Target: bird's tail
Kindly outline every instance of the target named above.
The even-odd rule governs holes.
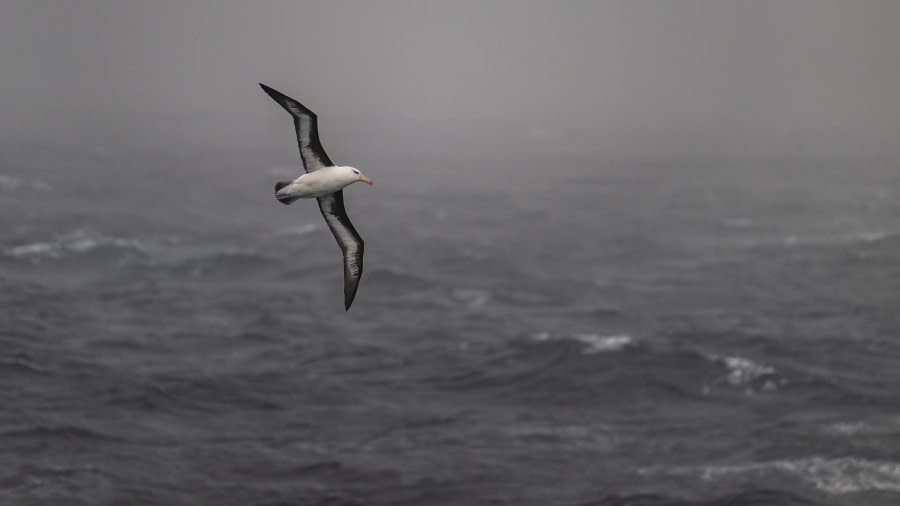
[[[293,182],[291,181],[278,181],[275,186],[276,195],[276,199],[283,204],[288,205],[299,199],[299,197],[291,197],[284,195],[279,195],[279,191]]]

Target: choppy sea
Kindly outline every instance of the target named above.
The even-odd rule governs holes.
[[[579,163],[529,170],[486,167],[459,174],[452,163],[397,169],[360,166],[376,183],[345,189],[348,212],[366,241],[365,271],[354,306],[344,313],[339,250],[311,200],[284,207],[273,198],[272,185],[298,170],[248,157],[18,151],[0,156],[0,503],[12,505],[582,505],[587,506],[900,505],[900,171],[895,166],[803,163]]]

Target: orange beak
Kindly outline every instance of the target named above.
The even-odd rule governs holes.
[[[372,180],[361,174],[360,173],[359,180],[369,185],[373,185],[373,180]]]

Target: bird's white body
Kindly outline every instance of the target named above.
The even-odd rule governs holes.
[[[332,194],[357,181],[368,182],[357,169],[347,166],[328,166],[313,172],[305,173],[277,192],[276,197],[280,199],[287,198],[317,198]]]

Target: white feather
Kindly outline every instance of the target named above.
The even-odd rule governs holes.
[[[332,194],[359,180],[359,176],[352,167],[344,166],[331,166],[312,172],[304,174],[279,191],[276,195],[291,198],[317,198]]]

